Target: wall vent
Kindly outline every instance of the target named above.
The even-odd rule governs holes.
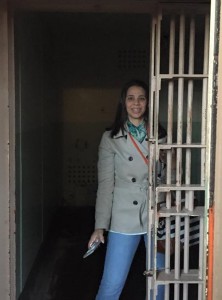
[[[121,69],[136,69],[147,68],[148,60],[148,55],[146,50],[142,49],[129,49],[127,50],[119,50],[118,53],[118,68]]]
[[[97,181],[97,170],[96,165],[93,164],[91,165],[77,164],[73,164],[69,163],[68,168],[68,183],[75,186],[86,186],[90,184],[95,184]]]

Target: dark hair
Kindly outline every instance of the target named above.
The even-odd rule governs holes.
[[[145,92],[145,95],[147,99],[147,105],[146,109],[144,113],[144,120],[147,124],[148,120],[148,98],[149,92],[148,85],[144,82],[140,80],[132,80],[128,82],[127,82],[122,89],[121,93],[121,97],[119,102],[117,108],[115,119],[113,124],[111,127],[111,137],[115,136],[121,129],[122,133],[124,132],[125,127],[125,122],[127,121],[128,115],[126,110],[126,106],[125,101],[128,89],[133,86],[135,86],[143,88]]]

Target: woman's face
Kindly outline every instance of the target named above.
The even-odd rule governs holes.
[[[142,87],[136,86],[131,86],[127,91],[125,102],[127,114],[128,114],[128,119],[136,126],[140,124],[143,119],[144,114],[146,110],[147,104],[147,100],[146,96],[145,91]]]

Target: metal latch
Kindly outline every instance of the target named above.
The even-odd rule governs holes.
[[[153,277],[153,274],[154,276],[153,270],[147,270],[149,271],[145,270],[143,273],[144,276],[149,277]]]

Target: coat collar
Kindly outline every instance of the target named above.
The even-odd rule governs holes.
[[[117,134],[112,137],[115,139],[122,138],[123,137],[127,138],[127,134],[128,134],[126,130],[123,131],[123,133],[121,129]]]
[[[114,139],[123,138],[124,136],[127,140],[128,132],[124,129],[123,133],[121,129],[117,134],[113,136]],[[146,138],[143,140],[147,142],[148,138],[147,140],[147,135]]]

